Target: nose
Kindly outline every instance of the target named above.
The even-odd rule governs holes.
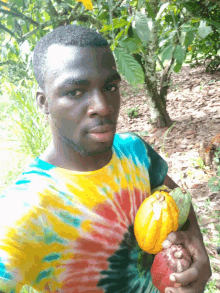
[[[112,105],[109,104],[108,99],[105,95],[105,93],[101,91],[96,90],[92,95],[90,104],[88,110],[88,115],[91,117],[97,115],[102,116],[106,116],[112,113],[113,113],[114,109],[113,109]]]

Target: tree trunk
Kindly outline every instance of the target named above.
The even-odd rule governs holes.
[[[157,127],[168,126],[168,127],[172,125],[171,119],[170,119],[169,115],[166,110],[166,96],[168,87],[168,83],[165,83],[166,79],[168,82],[169,72],[164,76],[165,80],[162,84],[160,92],[158,92],[157,78],[156,71],[156,66],[155,53],[158,48],[158,30],[156,21],[154,21],[149,38],[149,41],[146,46],[146,54],[142,55],[144,62],[145,83],[147,92],[148,92],[149,100],[148,104],[150,108],[151,114],[151,119],[156,123]],[[158,11],[158,0],[150,0],[149,3],[151,5],[152,9],[156,15]]]

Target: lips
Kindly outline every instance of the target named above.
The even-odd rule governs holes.
[[[99,126],[95,127],[91,129],[90,128],[89,134],[88,132],[89,137],[98,142],[107,142],[112,140],[114,136],[114,129],[113,125],[109,124],[101,126]]]
[[[106,124],[106,125],[94,127],[95,128],[90,129],[89,133],[103,133],[111,130],[112,128],[113,130],[113,125],[109,124]]]

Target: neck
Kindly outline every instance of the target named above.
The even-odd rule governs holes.
[[[109,151],[105,153],[94,156],[85,156],[81,154],[78,152],[71,150],[64,144],[51,142],[51,143],[45,151],[40,157],[40,159],[45,161],[55,166],[74,171],[84,172],[87,171],[92,171],[100,169],[106,165],[107,164],[108,164],[112,157],[112,150]]]

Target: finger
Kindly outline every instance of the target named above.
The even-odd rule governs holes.
[[[174,288],[176,287],[168,287],[165,289],[165,293],[196,293],[194,292],[199,293],[203,293],[205,289],[205,283],[203,284],[199,284],[196,282],[194,282],[189,285],[178,287]]]
[[[177,232],[172,232],[168,235],[166,239],[162,244],[162,245],[164,249],[168,248],[173,244],[184,244],[182,243],[186,244],[187,241],[186,232],[179,231]]]
[[[194,290],[196,289],[193,288],[193,286],[189,285],[187,286],[175,288],[173,287],[168,287],[165,289],[165,293],[190,293],[199,292]]]
[[[197,280],[199,276],[199,273],[195,266],[191,266],[190,268],[183,272],[179,273],[175,273],[170,275],[170,281],[172,281],[178,283],[179,283],[184,286],[187,285],[192,282],[196,282],[194,281]]]

